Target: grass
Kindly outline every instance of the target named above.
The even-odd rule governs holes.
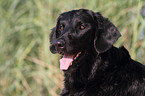
[[[57,96],[60,92],[63,87],[63,73],[59,70],[59,66],[58,62],[59,56],[57,55],[52,55],[49,50],[49,34],[54,26],[55,26],[56,20],[60,13],[74,9],[85,8],[95,11],[100,11],[104,16],[109,18],[118,28],[122,35],[122,36],[119,40],[115,45],[120,46],[124,45],[130,52],[132,58],[137,60],[145,64],[145,36],[144,38],[145,32],[145,24],[144,20],[145,16],[141,15],[142,10],[145,5],[145,2],[142,0],[100,0],[1,0],[0,3],[0,96]]]

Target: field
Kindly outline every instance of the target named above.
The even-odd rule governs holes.
[[[108,17],[118,28],[122,35],[122,36],[115,45],[118,47],[124,45],[128,49],[130,53],[132,58],[140,62],[145,64],[145,0],[0,0],[0,96],[58,96],[58,95],[63,87],[63,74],[59,67],[59,60],[60,56],[51,54],[49,50],[49,35],[52,28],[56,25],[56,20],[60,13],[74,9],[86,8],[97,12],[97,11],[101,12],[103,16]]]

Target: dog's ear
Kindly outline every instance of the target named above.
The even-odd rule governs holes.
[[[54,47],[53,43],[56,39],[56,27],[54,27],[51,32],[49,36],[51,46],[50,44],[50,51],[55,54],[56,52],[55,45]]]
[[[51,45],[56,39],[56,27],[54,27],[51,32],[49,36],[50,41]]]
[[[57,28],[57,25],[56,26],[56,27],[53,28],[49,36],[50,40],[51,45],[56,39],[57,37],[57,31],[56,33]],[[60,14],[60,15],[57,19],[57,23],[58,24],[60,20],[63,16],[65,13],[64,13]]]
[[[58,33],[56,32],[57,30],[57,24],[56,26],[56,27],[53,28],[49,36],[51,47],[50,45],[50,50],[52,53],[56,53],[56,50],[54,44],[53,44],[58,37]],[[65,13],[64,13],[60,14],[60,15],[57,19],[57,23],[58,24],[60,20],[63,16]]]
[[[96,13],[94,14],[94,18],[96,25],[96,29],[94,41],[94,47],[97,53],[101,53],[105,52],[111,48],[112,46],[118,39],[121,35],[120,33],[112,22],[111,22],[106,18],[104,18],[100,13]]]

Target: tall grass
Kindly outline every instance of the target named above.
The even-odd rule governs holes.
[[[122,36],[116,44],[117,47],[123,45],[130,51],[132,58],[133,58],[145,64],[145,36],[144,38],[145,30],[145,24],[144,20],[145,16],[143,15],[141,10],[145,4],[144,0],[0,0],[0,96],[57,96],[60,92],[63,87],[63,73],[59,70],[59,66],[58,62],[59,56],[51,54],[49,50],[49,34],[56,22],[56,18],[58,17],[61,12],[63,12],[74,9],[85,8],[95,11],[100,11],[104,16],[109,18],[118,28],[122,35]]]

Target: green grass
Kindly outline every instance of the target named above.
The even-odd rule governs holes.
[[[145,24],[144,20],[145,16],[143,17],[141,13],[141,9],[145,6],[145,2],[142,0],[0,0],[0,96],[57,96],[60,92],[63,87],[62,81],[63,79],[63,73],[59,70],[59,66],[58,62],[59,56],[51,54],[49,50],[49,34],[54,26],[55,26],[56,20],[60,13],[74,9],[85,8],[95,11],[100,11],[104,16],[109,18],[118,28],[122,35],[122,36],[115,45],[118,46],[124,45],[129,51],[133,59],[135,59],[145,64],[145,36],[144,38],[145,30]]]

